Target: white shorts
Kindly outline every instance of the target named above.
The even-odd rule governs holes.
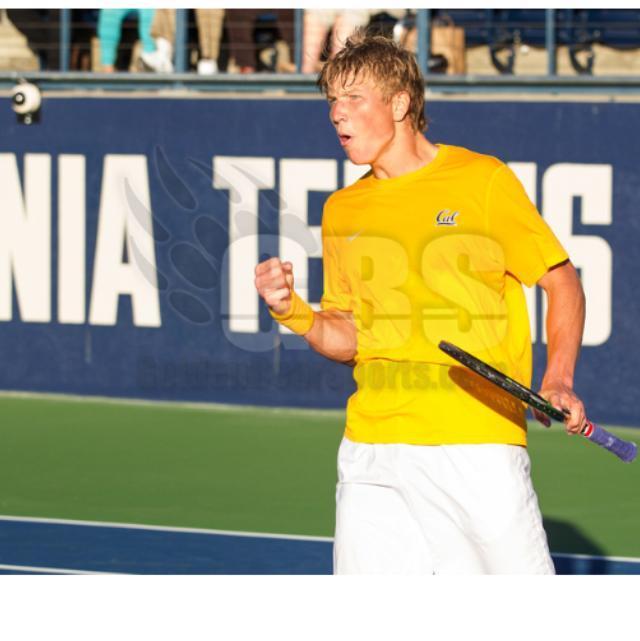
[[[338,454],[338,473],[334,568],[334,574],[386,573],[396,574],[555,574],[537,500],[530,477],[530,460],[525,447],[497,444],[425,446],[421,445],[355,443],[343,437]]]

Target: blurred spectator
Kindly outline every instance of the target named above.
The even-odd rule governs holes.
[[[6,14],[16,29],[26,37],[29,47],[38,56],[41,70],[59,71],[60,65],[59,44],[60,40],[59,23],[60,9],[7,9]]]
[[[99,14],[98,27],[98,34],[100,41],[100,59],[103,72],[113,72],[117,54],[118,45],[120,41],[123,21],[129,14],[136,13],[138,17],[138,31],[140,40],[142,44],[142,52],[139,58],[144,68],[154,71],[166,71],[162,66],[162,55],[156,50],[156,46],[151,34],[151,26],[155,11],[154,9],[101,9]]]
[[[258,19],[267,15],[274,15],[280,41],[284,41],[288,47],[276,46],[277,56],[275,68],[276,72],[295,72],[295,66],[289,58],[294,47],[294,9],[226,9],[227,22],[226,23],[229,40],[230,55],[233,59],[237,68],[240,73],[252,73],[256,71],[257,59],[257,48],[253,36],[254,30]]]
[[[195,9],[195,13],[198,30],[198,36],[200,51],[200,58],[197,69],[199,74],[215,74],[218,70],[218,61],[225,9]],[[158,9],[152,22],[151,34],[156,40],[157,49],[162,60],[162,64],[172,71],[173,67],[172,59],[175,40],[175,9]]]
[[[96,37],[99,9],[73,9],[71,12],[71,39],[70,62],[70,70],[92,71],[92,52],[93,42]]]
[[[302,73],[315,73],[320,70],[322,57],[330,58],[343,48],[345,41],[357,27],[367,26],[373,18],[377,18],[376,32],[387,33],[386,23],[400,20],[405,15],[406,9],[394,9],[358,9],[342,10],[334,9],[330,10],[308,9],[304,12],[303,54],[302,67]],[[325,51],[325,45],[330,34],[329,48]],[[392,37],[393,26],[390,26],[388,35]]]
[[[317,9],[306,9],[304,13],[304,27],[302,73],[315,73],[319,70],[321,58],[330,29],[331,31],[331,40],[328,52],[330,58],[342,49],[347,38],[357,27],[367,25],[372,11],[367,9],[340,10],[336,9],[325,10]]]

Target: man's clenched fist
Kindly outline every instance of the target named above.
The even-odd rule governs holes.
[[[267,260],[257,265],[255,271],[255,285],[259,294],[270,308],[277,314],[281,315],[289,312],[291,305],[291,297],[294,281],[292,264],[289,262],[282,262],[279,258],[275,257]]]

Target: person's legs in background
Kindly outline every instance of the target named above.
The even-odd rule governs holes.
[[[140,62],[145,70],[153,71],[163,73],[168,73],[173,71],[173,65],[171,61],[171,56],[167,54],[166,47],[160,48],[153,36],[155,23],[155,9],[137,9],[138,15],[138,32],[140,40],[142,44],[142,51],[140,55]],[[175,10],[166,10],[172,13],[169,19],[173,21],[173,34],[175,34]]]
[[[304,11],[302,73],[316,73],[319,67],[320,59],[327,35],[335,17],[338,12],[334,10],[326,10],[308,9]]]
[[[160,60],[164,71],[169,72],[173,72],[173,65],[172,61],[175,36],[175,9],[157,9],[154,15],[150,32],[155,41],[156,48],[158,52],[157,56]]]
[[[347,10],[338,12],[333,26],[331,50],[331,57],[335,56],[344,46],[347,39],[353,32],[357,28],[368,24],[372,10],[368,10],[364,9],[360,10],[355,9],[353,10]]]
[[[332,29],[331,42],[329,53],[331,57],[343,48],[346,40],[357,27],[364,26],[368,24],[372,10],[355,10],[305,10],[304,19],[304,40],[302,73],[316,73],[320,67],[320,58],[330,29]]]
[[[127,15],[132,10],[128,9],[101,9],[99,12],[98,27],[98,35],[100,43],[100,60],[103,72],[113,72],[115,69],[115,63],[117,55],[117,50],[121,35],[122,22]]]
[[[291,73],[296,71],[295,65],[290,58],[294,55],[295,42],[294,41],[294,24],[295,18],[294,9],[276,9],[272,12],[276,15],[277,23],[277,28],[279,32],[279,39],[276,43],[276,50],[277,54],[276,63],[276,72],[287,73]]]
[[[156,9],[138,9],[138,32],[143,48],[143,52],[150,53],[156,51],[156,46],[154,40],[151,35],[151,27]]]
[[[235,64],[239,69],[240,73],[251,73],[255,72],[256,64],[256,48],[253,38],[253,32],[257,16],[265,11],[264,9],[226,9],[227,23],[227,29],[229,37],[229,43],[230,55],[234,58]]]
[[[224,17],[225,13],[225,9],[195,9],[196,21],[198,29],[198,34],[201,53],[201,57],[198,63],[198,74],[215,74],[218,70],[218,62]]]

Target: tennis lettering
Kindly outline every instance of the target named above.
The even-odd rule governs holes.
[[[141,327],[157,327],[161,325],[151,207],[146,157],[138,155],[106,155],[104,159],[95,253],[88,306],[89,323],[93,325],[116,325],[120,295],[130,295],[134,324]],[[0,218],[0,322],[13,319],[12,290],[14,286],[21,320],[31,322],[51,322],[52,316],[51,154],[26,154],[24,158],[24,195],[21,186],[16,155],[0,153],[0,192],[3,196],[3,214]],[[86,290],[87,266],[86,262],[85,157],[78,155],[59,155],[58,160],[58,245],[57,320],[61,323],[78,324],[86,322],[87,312]]]
[[[87,238],[87,180],[84,155],[27,153],[20,160],[15,153],[1,153],[0,158],[0,188],[4,206],[0,222],[0,322],[16,319],[26,322],[103,325],[116,325],[123,296],[130,297],[133,326],[160,327],[162,323],[148,162],[146,155],[106,154],[103,159],[95,238]],[[229,191],[229,237],[221,283],[220,311],[226,337],[248,349],[262,349],[254,340],[260,334],[258,298],[252,288],[253,266],[264,250],[287,257],[295,265],[296,289],[305,300],[313,299],[310,288],[320,274],[311,263],[321,261],[322,249],[319,224],[310,224],[309,193],[337,190],[340,172],[346,185],[355,181],[365,170],[346,161],[341,173],[335,159],[289,159],[213,156],[213,189]],[[580,271],[587,301],[584,345],[598,345],[607,341],[611,334],[612,278],[612,249],[602,236],[573,233],[574,219],[591,226],[612,224],[612,167],[608,165],[562,163],[550,166],[542,176],[541,209]],[[418,270],[434,300],[441,297],[440,305],[429,305],[423,320],[427,334],[439,332],[438,324],[463,327],[483,321],[474,317],[468,290],[453,291],[428,267],[436,253],[441,256],[450,248],[429,243]],[[408,301],[403,302],[402,283],[416,273],[407,257],[400,256],[391,239],[380,239],[374,242],[385,243],[390,268],[383,271],[364,265],[378,286],[383,284],[397,308],[399,317],[382,322],[396,323],[405,335],[412,321]],[[278,190],[279,233],[270,236],[258,233],[259,192]],[[500,316],[498,294],[478,275],[487,265],[467,265],[466,281],[478,290]],[[511,164],[535,205],[538,180],[536,163]],[[547,342],[543,327],[539,326],[536,288],[525,289],[534,338]],[[462,213],[445,207],[434,216],[435,227],[459,226]],[[368,241],[363,230],[356,234],[351,245],[364,253]],[[286,340],[287,349],[307,349],[301,341]],[[373,321],[365,304],[361,310],[363,322],[370,326]],[[243,333],[254,337],[248,344],[241,340]],[[52,198],[54,176],[57,180],[55,203]],[[578,219],[573,216],[575,202],[580,205]],[[267,340],[263,349],[272,349],[272,339]],[[96,248],[93,258],[86,248]]]

